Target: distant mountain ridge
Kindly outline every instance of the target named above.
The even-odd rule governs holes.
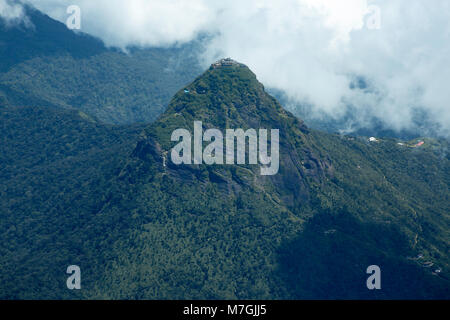
[[[19,22],[12,24],[8,23],[0,18],[0,54],[2,58],[0,64],[0,71],[5,72],[14,65],[31,59],[37,57],[43,56],[47,57],[56,55],[69,54],[77,58],[83,58],[102,53],[108,50],[104,45],[102,41],[84,33],[76,33],[69,29],[62,23],[52,19],[41,12],[26,4],[22,4],[28,22]]]
[[[146,49],[130,48],[128,55],[116,48],[106,48],[100,40],[86,34],[70,30],[63,24],[28,6],[24,6],[30,25],[18,24],[10,26],[0,20],[0,105],[15,106],[51,105],[64,108],[77,108],[106,123],[119,124],[153,121],[163,112],[172,95],[198,73],[200,69],[193,53],[196,49],[196,43],[169,49],[155,48]]]

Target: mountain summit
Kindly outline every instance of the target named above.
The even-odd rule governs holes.
[[[238,62],[230,58],[224,58],[222,59],[221,59],[211,65],[211,68],[217,68],[224,67],[239,66],[246,67],[245,65]]]
[[[210,177],[199,179],[206,183],[211,179],[221,181],[228,191],[246,182],[263,190],[272,189],[276,199],[280,199],[289,207],[300,206],[309,198],[308,183],[319,183],[328,175],[332,175],[332,167],[327,157],[321,157],[311,146],[310,132],[303,122],[284,109],[276,100],[267,93],[252,71],[246,66],[228,58],[220,60],[212,65],[207,71],[175,95],[164,114],[146,130],[145,138],[138,145],[134,154],[143,159],[150,155],[152,163],[167,164],[166,170],[171,174],[186,176],[188,172],[197,172],[197,177]],[[274,129],[279,131],[279,173],[271,177],[259,177],[258,166],[240,164],[235,166],[219,165],[212,166],[184,165],[174,165],[169,161],[170,151],[174,144],[171,140],[172,133],[179,128],[184,128],[194,133],[194,122],[201,122],[204,130],[217,129],[224,133],[231,129],[253,130],[257,132],[261,129],[270,130]],[[246,157],[249,158],[249,150],[246,150]],[[203,146],[209,144],[203,141]]]

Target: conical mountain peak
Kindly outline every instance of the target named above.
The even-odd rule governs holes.
[[[194,121],[201,121],[205,128],[232,129],[239,128],[246,129],[250,128],[281,129],[292,125],[301,131],[308,131],[303,122],[284,109],[276,100],[265,91],[264,87],[257,79],[256,75],[245,65],[228,58],[213,63],[210,68],[188,85],[179,91],[172,99],[165,113],[153,124],[146,130],[153,136],[159,137],[162,145],[167,145],[164,142],[173,130],[180,128],[187,128],[192,129]]]
[[[160,174],[167,174],[183,182],[196,181],[203,183],[215,181],[220,177],[222,188],[229,190],[242,187],[243,181],[250,179],[249,185],[255,184],[279,190],[278,195],[289,207],[308,198],[307,186],[304,177],[311,176],[312,180],[321,181],[330,166],[328,162],[320,158],[311,147],[310,132],[303,122],[281,107],[275,98],[269,95],[251,70],[244,65],[224,58],[215,63],[199,77],[176,94],[164,114],[154,123],[147,128],[142,140],[135,149],[134,156],[141,159],[143,167],[156,165]],[[214,167],[202,160],[211,156],[208,150],[214,144],[215,163]],[[234,150],[239,140],[238,135],[247,135],[248,141],[244,136],[243,149]],[[274,157],[264,163],[267,153]],[[310,169],[304,170],[302,163],[308,163]],[[242,169],[246,173],[242,175],[235,172]],[[250,172],[254,178],[247,177]],[[269,175],[268,179],[260,178]],[[212,139],[208,135],[215,134]],[[238,161],[239,152],[241,156]]]

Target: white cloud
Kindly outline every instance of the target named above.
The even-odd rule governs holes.
[[[450,78],[450,3],[446,0],[425,1],[391,0],[368,1],[362,0],[335,1],[329,0],[232,0],[222,1],[200,0],[95,0],[27,0],[38,8],[63,22],[67,18],[66,7],[71,4],[80,5],[82,12],[82,30],[102,38],[109,45],[124,47],[129,45],[162,46],[191,41],[201,34],[207,33],[213,36],[201,58],[206,66],[217,57],[230,56],[247,64],[266,86],[283,90],[292,101],[313,104],[316,116],[323,114],[337,118],[344,115],[351,108],[362,126],[371,116],[379,119],[387,126],[397,130],[410,128],[417,110],[425,110],[440,129],[443,135],[450,136],[450,92],[447,88]],[[380,9],[380,29],[370,29],[367,26],[370,4]],[[350,84],[355,75],[363,77],[370,85],[370,90],[350,90]]]
[[[12,2],[7,0],[0,0],[0,17],[2,18],[7,22],[21,21],[23,19],[24,15],[24,11],[21,5]]]

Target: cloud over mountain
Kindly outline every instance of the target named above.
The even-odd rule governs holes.
[[[21,5],[17,3],[7,0],[0,0],[0,17],[8,23],[10,23],[16,20],[16,21],[20,21],[23,19],[24,15],[24,11]]]
[[[338,119],[352,114],[356,127],[370,126],[374,117],[388,128],[399,130],[412,128],[426,116],[429,123],[442,135],[450,136],[450,91],[446,89],[450,76],[450,4],[445,0],[437,0],[430,3],[423,1],[381,1],[352,0],[343,2],[319,0],[286,0],[276,1],[254,0],[244,1],[169,0],[126,0],[62,0],[26,0],[61,22],[67,19],[66,7],[73,4],[79,5],[82,13],[82,31],[98,36],[107,44],[124,48],[131,45],[148,46],[167,46],[191,41],[201,35],[208,35],[203,54],[199,58],[205,66],[218,57],[230,56],[249,65],[265,85],[284,91],[293,104],[311,105],[314,116],[326,115]],[[5,16],[3,8],[6,1],[1,0],[0,11]],[[6,10],[11,16],[15,11]]]

